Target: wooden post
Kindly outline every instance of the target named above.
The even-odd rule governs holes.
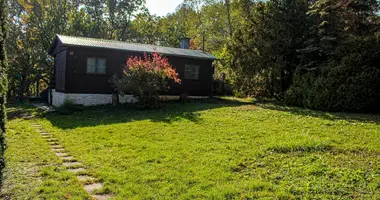
[[[36,85],[36,95],[34,96],[39,96],[39,87],[40,75],[38,75]]]
[[[54,100],[52,100],[53,96],[52,94],[52,90],[53,82],[52,84],[53,76],[53,72],[54,62],[52,62],[50,69],[50,81],[49,86],[50,84],[49,89],[49,95],[50,99],[49,100],[49,104],[52,105],[52,101]]]
[[[19,85],[19,100],[21,103],[23,99],[22,95],[23,97],[23,93],[22,89],[23,89],[22,85],[22,81],[21,74],[18,74],[17,77],[18,77]]]

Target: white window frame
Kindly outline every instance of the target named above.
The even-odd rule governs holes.
[[[199,80],[199,73],[200,67],[199,65],[195,65],[187,64],[186,63],[185,68],[184,78],[190,80]]]
[[[87,57],[87,64],[86,73],[89,74],[99,74],[103,75],[107,74],[107,63],[106,65],[107,61],[106,58],[102,57]],[[90,63],[90,59],[95,59],[95,63],[93,66],[89,66],[91,65]],[[103,60],[104,60],[104,66],[100,66],[99,64],[100,62],[98,61]],[[93,71],[88,70],[92,67],[93,67],[96,69]],[[104,69],[104,71],[98,70],[100,69]]]

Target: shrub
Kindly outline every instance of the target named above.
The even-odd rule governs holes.
[[[68,115],[73,113],[76,112],[85,110],[85,107],[82,105],[74,104],[74,102],[70,100],[65,100],[63,105],[57,108],[58,113],[62,114],[63,115]]]
[[[233,95],[233,87],[229,81],[227,80],[219,79],[215,79],[213,82],[213,93],[214,95],[223,96],[229,96]]]
[[[163,57],[158,53],[154,52],[151,57],[144,53],[144,58],[138,57],[131,57],[127,60],[127,64],[123,71],[122,75],[116,76],[118,75],[113,76],[110,81],[114,89],[118,92],[123,94],[128,93],[132,94],[144,108],[150,108],[158,106],[159,97],[159,93],[164,91],[169,88],[169,81],[174,81],[176,84],[181,82],[175,70],[169,63],[167,59]]]

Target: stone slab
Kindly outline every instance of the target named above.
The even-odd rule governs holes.
[[[78,162],[63,162],[62,165],[66,167],[74,167],[82,165],[82,163]]]
[[[107,200],[112,198],[113,196],[114,195],[107,194],[103,194],[101,195],[92,195],[91,197],[96,200]]]
[[[91,193],[97,190],[99,190],[104,186],[100,183],[91,183],[93,184],[86,185],[84,186],[84,190],[89,193]]]
[[[65,152],[58,152],[57,151],[56,156],[61,157],[65,157],[69,155]]]

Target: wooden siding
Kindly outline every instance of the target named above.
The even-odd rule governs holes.
[[[121,73],[127,59],[131,56],[143,56],[142,53],[129,52],[116,50],[78,47],[68,47],[66,55],[67,57],[66,62],[65,93],[79,93],[110,94],[113,90],[109,82],[110,77],[115,74]],[[169,61],[177,71],[182,79],[182,83],[180,84],[171,83],[170,90],[162,94],[175,95],[179,95],[185,93],[194,96],[208,96],[212,94],[212,60],[207,60],[178,57],[168,57]],[[87,64],[87,57],[101,57],[106,58],[106,74],[86,74]],[[199,74],[199,80],[188,80],[184,79],[185,67],[186,64],[195,65],[200,65]]]
[[[66,77],[66,50],[63,50],[56,54],[54,62],[55,66],[55,83],[56,81],[55,89],[58,91],[65,91]]]

